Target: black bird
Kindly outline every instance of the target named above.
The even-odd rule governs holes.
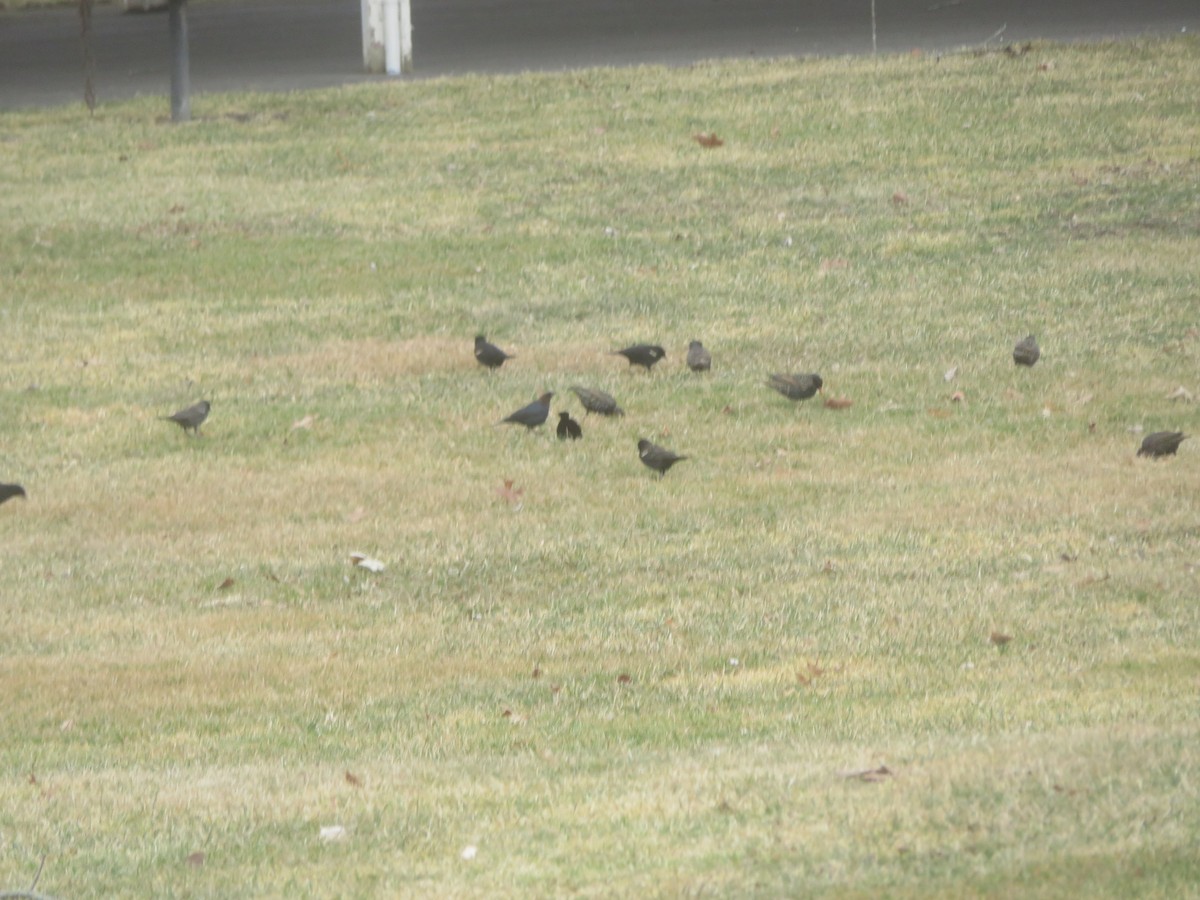
[[[614,398],[604,391],[576,386],[572,386],[570,390],[576,394],[587,413],[595,412],[600,415],[609,416],[623,416],[624,412],[617,404]]]
[[[209,401],[203,400],[169,416],[159,417],[165,420],[169,420],[179,425],[186,432],[190,430],[198,436],[200,426],[207,418],[211,406]]]
[[[690,370],[694,372],[699,372],[711,370],[711,355],[708,350],[704,348],[701,342],[697,340],[692,340],[689,345],[686,362]]]
[[[556,430],[557,437],[561,440],[571,439],[576,440],[582,438],[582,430],[580,424],[572,419],[568,411],[561,411],[559,414],[560,418]]]
[[[767,383],[772,388],[792,401],[806,400],[812,397],[822,389],[823,381],[819,374],[809,373],[805,374],[771,374]]]
[[[1034,365],[1038,360],[1040,356],[1040,351],[1034,335],[1030,334],[1015,345],[1013,352],[1013,357],[1014,361],[1017,365],[1030,367]]]
[[[1163,431],[1149,434],[1144,439],[1136,455],[1157,458],[1175,454],[1180,445],[1187,437],[1184,433]]]
[[[667,356],[662,346],[638,344],[613,352],[612,355],[621,355],[627,358],[631,366],[635,365],[642,366],[649,372],[654,364]]]
[[[498,424],[510,423],[523,425],[528,429],[532,429],[545,423],[549,413],[550,401],[553,396],[553,392],[546,392],[535,401],[509,415]]]
[[[690,457],[678,455],[645,439],[640,439],[637,446],[640,460],[648,467],[660,473],[661,478],[676,463]]]
[[[0,484],[0,505],[14,497],[28,498],[25,490],[20,484]]]
[[[486,340],[485,336],[478,334],[475,338],[474,356],[480,364],[490,369],[500,368],[507,359],[516,358]]]

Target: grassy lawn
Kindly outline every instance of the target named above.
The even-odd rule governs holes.
[[[1186,896],[1200,881],[1200,416],[1175,390],[1200,393],[1200,43],[1193,38],[980,55],[722,64],[372,85],[311,94],[199,96],[187,126],[166,124],[167,99],[0,115],[0,481],[21,481],[29,495],[0,506],[0,890],[29,887],[58,896]],[[584,424],[580,443],[495,423],[545,390]],[[774,371],[817,371],[844,409],[787,401],[763,384]],[[1167,428],[1199,435],[1164,462],[1135,458],[1142,433]],[[571,384],[607,389],[628,412],[622,419],[583,418]],[[691,457],[659,480],[636,457],[641,436]],[[635,342],[662,343],[669,356],[647,375],[609,352]],[[159,418],[203,397],[213,409],[198,439]],[[478,331],[517,357],[492,374],[471,357]],[[694,376],[682,361],[693,337],[713,351],[713,372]],[[1035,368],[1014,367],[1011,346],[1032,331],[1043,349]],[[379,574],[351,566],[354,550],[387,563]]]

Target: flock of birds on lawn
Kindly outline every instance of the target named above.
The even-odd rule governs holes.
[[[767,385],[794,402],[810,399],[823,389],[823,380],[818,373],[775,373],[768,376]],[[553,392],[547,392],[531,403],[515,411],[497,424],[519,424],[531,429],[544,424],[549,416]],[[641,438],[637,444],[640,461],[663,476],[676,463],[688,458]],[[611,395],[597,389],[573,386],[569,389],[574,392],[587,412],[608,416],[618,416],[624,413]],[[1181,432],[1162,431],[1146,435],[1137,455],[1157,458],[1175,454],[1186,435]],[[661,345],[637,344],[613,352],[626,358],[632,366],[641,366],[648,371],[667,355]],[[513,356],[491,343],[482,335],[476,335],[474,353],[479,364],[491,369],[497,369]],[[1015,344],[1012,356],[1016,365],[1030,367],[1040,359],[1040,349],[1034,335],[1029,335]],[[692,372],[705,372],[711,369],[712,357],[699,340],[691,340],[685,361]],[[577,439],[583,436],[581,426],[571,418],[569,412],[562,410],[557,428],[558,439]]]
[[[767,385],[794,402],[810,399],[823,389],[823,381],[818,373],[776,373],[769,376]],[[638,457],[644,465],[664,476],[675,464],[689,458],[642,438],[637,441]],[[553,392],[546,392],[533,402],[515,411],[496,424],[519,424],[531,430],[544,424],[548,420]],[[606,416],[623,416],[624,412],[611,395],[599,389],[573,386],[569,389],[576,395],[586,412]],[[1146,435],[1136,455],[1157,458],[1174,455],[1187,435],[1181,432],[1161,431]],[[161,419],[174,423],[197,436],[211,409],[210,401],[202,400]],[[648,372],[667,355],[659,345],[636,344],[612,353],[625,357],[631,366],[641,366]],[[514,356],[489,342],[483,334],[475,337],[474,355],[479,364],[491,370],[497,369]],[[1040,357],[1040,349],[1033,334],[1015,344],[1013,355],[1015,365],[1032,367]],[[703,373],[711,369],[711,354],[700,341],[692,340],[685,359],[691,372]],[[582,437],[582,426],[572,419],[568,411],[560,411],[556,431],[560,440],[576,440]],[[14,497],[27,498],[23,485],[0,483],[0,505]]]

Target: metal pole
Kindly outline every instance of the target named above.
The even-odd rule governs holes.
[[[169,26],[171,50],[171,111],[172,121],[181,122],[190,120],[190,84],[186,6],[186,0],[169,0]]]

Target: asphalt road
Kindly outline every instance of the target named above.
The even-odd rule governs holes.
[[[419,78],[466,73],[495,73],[648,63],[684,64],[705,58],[860,54],[872,52],[870,0],[412,0],[415,74]],[[359,0],[193,0],[188,9],[192,93],[247,89],[273,91],[326,87],[381,78],[363,73]],[[1199,0],[876,0],[878,52],[946,51],[991,41],[997,44],[1043,39],[1070,41],[1200,31]],[[82,102],[83,91],[78,12],[73,6],[56,9],[0,13],[0,109]],[[106,5],[93,13],[97,100],[101,103],[140,94],[169,95],[167,19],[164,14],[130,14]]]

